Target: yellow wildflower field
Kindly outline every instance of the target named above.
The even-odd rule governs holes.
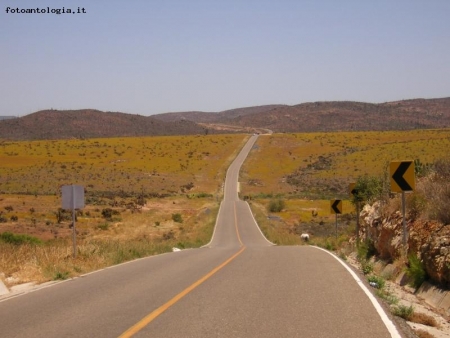
[[[31,194],[48,195],[59,194],[61,185],[74,184],[84,185],[87,191],[129,194],[141,193],[152,195],[170,195],[187,192],[217,193],[225,174],[225,170],[237,152],[245,142],[247,135],[197,135],[190,136],[147,137],[35,141],[29,142],[12,142],[4,141],[0,143],[0,192],[11,194]]]
[[[384,175],[388,172],[390,161],[399,160],[419,160],[424,164],[431,163],[435,160],[449,156],[450,142],[450,130],[445,128],[440,130],[430,130],[351,132],[284,134],[261,135],[251,153],[242,170],[241,187],[242,195],[279,194],[299,197],[324,199],[347,196],[348,185],[364,174],[380,176]]]

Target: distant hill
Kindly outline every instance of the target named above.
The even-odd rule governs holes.
[[[305,103],[291,106],[285,105],[270,105],[240,108],[215,113],[194,111],[161,114],[148,117],[117,112],[104,112],[90,109],[61,111],[55,110],[44,110],[19,118],[0,120],[0,139],[23,140],[112,137],[135,136],[183,135],[215,133],[246,132],[300,132],[370,130],[397,130],[443,128],[450,128],[450,98],[441,98],[437,99],[414,99],[376,104],[346,101]]]
[[[263,106],[258,106],[252,107],[240,108],[214,113],[203,112],[195,111],[183,112],[171,113],[167,113],[154,115],[152,116],[162,121],[170,122],[182,120],[187,120],[194,121],[198,123],[222,123],[227,122],[231,119],[236,118],[242,116],[264,113],[268,111],[275,109],[273,108],[285,107],[285,105],[265,105]]]
[[[293,106],[281,105],[264,106],[238,109],[216,113],[175,113],[155,115],[153,116],[164,121],[170,116],[170,121],[185,119],[202,124],[214,129],[218,123],[223,130],[225,124],[236,131],[236,127],[245,128],[251,128],[269,129],[275,132],[304,132],[327,131],[374,130],[396,130],[442,128],[450,128],[450,98],[443,98],[439,99],[416,99],[376,104],[346,101],[305,103]]]
[[[0,120],[13,119],[17,117],[14,116],[0,116]]]
[[[203,127],[193,122],[185,120],[183,121],[165,122],[155,118],[116,112],[104,112],[96,110],[84,109],[86,110],[70,110],[66,111],[50,110],[40,111],[20,118],[4,120],[0,120],[0,139],[19,140],[57,139],[80,138],[116,137],[125,136],[146,136],[204,134],[209,132]]]

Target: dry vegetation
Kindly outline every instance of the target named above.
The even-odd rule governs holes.
[[[32,194],[55,195],[59,194],[61,185],[70,184],[80,184],[85,186],[88,195],[92,192],[120,196],[139,193],[150,196],[171,195],[190,191],[197,192],[216,193],[223,178],[225,170],[236,151],[243,144],[245,137],[241,135],[197,136],[120,138],[54,141],[10,142],[4,141],[0,145],[0,194]]]
[[[450,130],[446,129],[439,130],[426,130],[371,132],[316,133],[296,134],[275,134],[268,136],[261,136],[258,140],[243,168],[241,187],[243,195],[252,196],[269,193],[305,199],[319,199],[348,198],[348,185],[359,177],[366,174],[379,176],[387,173],[389,162],[393,160],[418,159],[424,164],[431,163],[440,158],[448,157],[448,150],[450,146]]]
[[[241,174],[241,197],[249,201],[260,225],[271,240],[280,244],[300,243],[299,234],[306,232],[312,235],[313,242],[329,249],[335,249],[347,242],[354,233],[356,221],[354,206],[350,202],[348,187],[350,182],[355,182],[359,176],[368,175],[379,176],[387,179],[389,162],[393,160],[418,159],[424,168],[438,159],[448,157],[448,150],[450,146],[450,129],[426,130],[373,132],[314,133],[300,134],[277,134],[260,136],[243,167]],[[339,216],[337,240],[335,234],[335,215],[330,213],[330,199],[344,199],[343,215]],[[409,203],[409,211],[419,213],[426,211],[421,199],[423,182],[419,182],[416,199]],[[285,199],[285,206],[281,212],[274,213],[268,212],[268,204],[275,199]],[[427,184],[428,191],[435,186]],[[394,205],[398,199],[393,199]]]
[[[0,146],[0,253],[0,266],[8,284],[66,278],[128,260],[170,250],[174,247],[185,248],[202,246],[210,240],[218,209],[222,183],[228,166],[246,141],[246,135],[217,135],[211,136],[153,137],[51,141],[15,142],[3,142]],[[78,211],[76,224],[78,248],[77,258],[72,260],[72,228],[71,213],[61,209],[60,187],[67,184],[79,184],[86,187],[86,208]]]

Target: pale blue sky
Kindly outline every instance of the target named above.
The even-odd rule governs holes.
[[[145,115],[186,110],[217,111],[248,106],[271,104],[295,104],[314,101],[349,100],[375,103],[415,98],[450,97],[450,0],[329,0],[306,1],[268,0],[62,0],[0,0],[0,115],[25,115],[43,109],[76,109],[89,108]],[[21,14],[5,13],[7,8],[86,8],[86,14]]]

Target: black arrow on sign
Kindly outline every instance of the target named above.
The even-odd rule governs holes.
[[[413,190],[409,183],[404,179],[403,175],[405,174],[412,162],[401,162],[401,163],[397,169],[392,176],[393,179],[403,192],[404,191],[409,191]]]
[[[332,207],[332,208],[335,212],[336,214],[340,214],[341,212],[338,207],[338,206],[341,201],[342,200],[335,200],[331,207]]]

